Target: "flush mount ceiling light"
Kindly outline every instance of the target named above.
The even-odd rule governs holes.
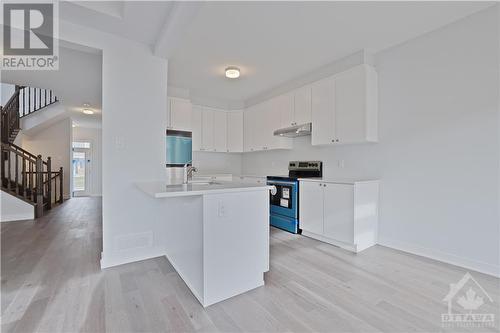
[[[82,112],[85,114],[90,115],[94,114],[94,111],[91,110],[86,108],[87,109],[83,109]]]
[[[225,69],[225,75],[227,78],[234,79],[238,78],[240,75],[240,69],[236,67],[230,66]]]

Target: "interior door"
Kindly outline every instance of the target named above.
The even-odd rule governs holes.
[[[90,193],[90,153],[89,149],[81,148],[73,148],[72,158],[72,162],[73,188],[73,196],[88,196]]]
[[[335,240],[350,244],[354,243],[354,186],[346,184],[325,184],[324,189],[324,235]]]
[[[322,183],[314,182],[301,181],[299,185],[299,196],[300,200],[299,211],[299,226],[302,230],[321,235],[323,234],[323,188]]]

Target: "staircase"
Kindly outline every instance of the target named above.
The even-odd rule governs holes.
[[[49,90],[20,86],[16,86],[14,94],[4,106],[0,106],[1,116],[1,161],[0,180],[1,190],[35,206],[35,217],[41,217],[45,210],[51,209],[54,204],[63,203],[63,167],[53,172],[50,157],[43,160],[42,156],[33,154],[14,144],[16,138],[20,130],[20,119],[57,102],[55,95]]]

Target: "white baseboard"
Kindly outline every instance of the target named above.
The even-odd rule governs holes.
[[[100,265],[101,269],[103,269],[121,265],[139,261],[150,259],[158,257],[165,256],[164,250],[158,250],[148,253],[130,256],[105,256],[103,252],[101,252],[101,256]]]
[[[30,220],[34,219],[34,212],[31,214],[19,214],[7,215],[3,215],[0,222],[2,223],[7,222],[21,221],[26,220]]]
[[[425,257],[464,268],[468,269],[496,277],[500,277],[500,265],[496,265],[473,260],[461,257],[451,254],[432,249],[421,247],[417,245],[407,243],[391,239],[383,238],[379,238],[378,244],[384,246],[405,252]]]

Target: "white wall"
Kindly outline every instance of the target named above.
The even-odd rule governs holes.
[[[87,141],[91,142],[90,171],[90,185],[89,195],[94,196],[98,196],[102,195],[102,130],[98,128],[73,127],[73,141]]]
[[[500,237],[498,208],[499,146],[498,98],[499,46],[498,12],[496,8],[490,8],[440,29],[380,53],[376,57],[380,92],[379,123],[380,143],[374,144],[319,148],[310,146],[310,138],[296,138],[293,151],[249,153],[243,156],[243,172],[250,174],[283,174],[288,161],[298,159],[317,159],[325,161],[325,177],[375,177],[381,179],[380,218],[379,243],[478,270],[499,275]],[[345,160],[345,168],[338,168],[338,160]]]
[[[140,181],[157,179],[165,181],[165,140],[167,96],[167,76],[168,64],[167,60],[153,56],[150,48],[116,36],[60,21],[60,37],[65,40],[102,50],[102,85],[103,89],[102,138],[103,251],[100,267],[106,267],[165,254],[165,245],[161,229],[168,217],[169,203],[150,198],[137,189],[133,183]]]
[[[197,169],[199,174],[204,174],[229,173],[235,175],[240,175],[242,170],[242,159],[241,154],[236,153],[234,154],[221,153],[205,152],[193,152],[193,164]]]
[[[55,171],[62,167],[63,167],[63,194],[66,199],[70,197],[71,151],[72,126],[71,119],[67,118],[52,125],[26,135],[26,132],[22,132],[22,147],[31,153],[37,155],[41,155],[44,160],[50,156],[52,165],[51,169]]]
[[[23,201],[24,200],[19,199],[14,196],[3,191],[0,191],[0,222],[5,222],[21,220],[34,219],[34,206]]]
[[[1,83],[0,86],[1,86],[0,93],[0,105],[5,106],[5,105],[14,93],[15,91],[15,85],[11,84]]]

